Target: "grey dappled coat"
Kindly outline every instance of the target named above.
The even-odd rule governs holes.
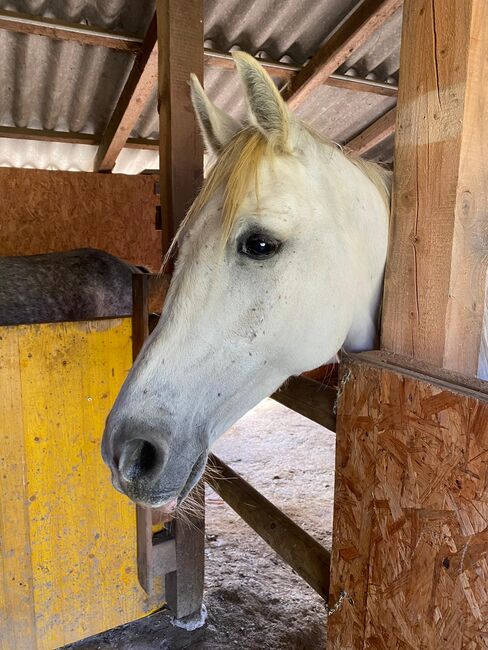
[[[86,320],[94,318],[131,315],[132,311],[132,274],[140,272],[139,269],[103,251],[88,248],[69,251],[28,256],[0,257],[0,325],[8,325],[77,320]]]

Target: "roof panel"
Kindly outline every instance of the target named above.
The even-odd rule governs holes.
[[[0,125],[101,134],[109,120],[135,58],[129,53],[92,46],[84,46],[72,41],[55,41],[45,37],[0,31],[0,81],[3,91],[0,96]],[[253,53],[264,51],[268,57],[278,60],[287,54],[300,64],[313,54],[331,31],[358,0],[298,0],[205,0],[205,37],[212,40],[216,49],[226,51],[235,46]],[[127,0],[0,0],[0,8],[72,22],[79,22],[143,37],[154,10],[154,0],[139,2]],[[341,142],[354,136],[394,104],[394,100],[369,93],[355,92],[325,86],[316,90],[300,109],[299,115],[321,133]],[[383,80],[398,70],[401,17],[400,11],[362,48],[347,60],[341,71],[354,67],[363,76],[373,71]],[[7,164],[9,157],[14,165],[35,165],[34,152],[39,154],[37,166],[67,169],[86,168],[88,158],[87,145],[54,145],[25,146],[16,140],[0,139],[0,164]],[[244,117],[244,104],[237,77],[232,71],[206,67],[205,85],[210,97],[222,108],[240,120]],[[157,93],[155,89],[132,133],[133,137],[158,138]],[[155,152],[141,152],[125,149],[117,167],[118,171],[141,169],[138,160],[155,165]],[[49,150],[54,158],[49,160]]]

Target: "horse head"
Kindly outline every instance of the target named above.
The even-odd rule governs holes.
[[[103,457],[112,470],[114,485],[138,503],[172,509],[185,498],[202,475],[211,443],[253,406],[277,389],[287,378],[327,362],[343,345],[356,350],[373,346],[387,240],[387,191],[380,171],[345,155],[337,145],[313,133],[291,113],[268,75],[253,58],[239,52],[234,58],[247,100],[249,121],[241,126],[210,102],[196,78],[191,80],[193,102],[205,143],[215,162],[200,193],[175,238],[178,254],[172,281],[160,321],[142,349],[121,390],[106,423],[103,444]]]

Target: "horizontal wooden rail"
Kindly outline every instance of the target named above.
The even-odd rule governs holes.
[[[276,392],[271,397],[276,401],[304,416],[314,421],[332,431],[335,431],[336,425],[336,417],[334,411],[335,402],[337,397],[337,387],[324,386],[320,382],[301,376],[291,378]]]
[[[209,465],[211,470],[206,477],[207,482],[236,513],[263,538],[270,547],[302,578],[327,601],[329,591],[330,553],[312,537],[215,455],[209,454]]]

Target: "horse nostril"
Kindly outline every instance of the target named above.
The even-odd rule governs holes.
[[[121,454],[119,465],[119,470],[124,480],[128,482],[133,482],[145,478],[149,478],[158,472],[163,464],[164,460],[163,452],[157,448],[154,444],[142,439],[137,439],[126,442]]]

